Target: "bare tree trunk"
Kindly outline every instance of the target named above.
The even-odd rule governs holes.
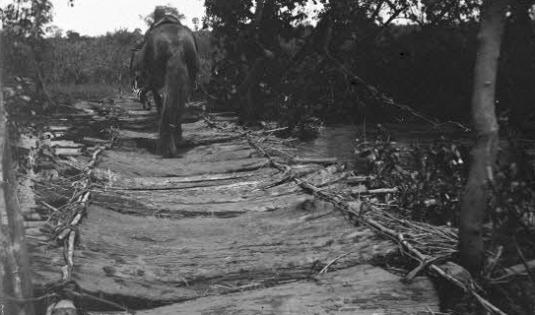
[[[42,109],[45,110],[50,106],[55,106],[54,102],[48,90],[46,85],[45,76],[40,63],[37,58],[38,54],[36,47],[36,41],[38,40],[38,36],[29,41],[30,52],[31,56],[30,57],[34,65],[35,76],[37,91],[38,93],[42,93],[46,100],[46,103],[43,104]],[[35,16],[36,20],[40,18],[43,14],[42,6],[35,2],[32,2],[32,9],[35,9]],[[39,29],[42,27],[42,23],[39,23],[33,26],[37,29]]]
[[[30,57],[33,61],[34,66],[35,70],[35,78],[36,82],[37,92],[45,97],[46,103],[43,104],[42,109],[45,110],[50,106],[54,106],[54,102],[47,88],[44,73],[39,62],[37,61],[35,49],[30,43],[31,56]]]
[[[16,180],[11,168],[11,154],[9,146],[9,140],[8,129],[5,118],[5,110],[1,92],[0,93],[0,215],[0,314],[32,315],[34,312],[33,302],[27,300],[33,296],[29,264],[29,259],[25,243],[23,219],[16,196],[16,191],[15,186]],[[0,92],[2,89],[2,69],[0,60]]]
[[[471,152],[472,156],[471,168],[465,189],[461,207],[459,239],[459,247],[461,262],[469,271],[476,273],[481,269],[484,250],[483,246],[482,227],[487,208],[488,182],[493,180],[493,168],[495,161],[498,142],[498,126],[495,111],[495,92],[498,62],[499,58],[507,4],[509,0],[485,0],[482,7],[480,30],[478,34],[478,48],[474,72],[474,81],[472,103],[472,114],[477,137],[477,141]]]

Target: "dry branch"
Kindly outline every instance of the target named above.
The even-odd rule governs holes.
[[[352,253],[353,252],[348,252],[343,254],[342,254],[330,261],[319,273],[320,274],[326,273],[328,271],[329,267],[333,265],[335,262],[344,257]]]
[[[292,163],[301,164],[305,164],[309,163],[318,164],[329,165],[334,164],[338,162],[337,158],[304,158],[296,157],[291,160]]]
[[[348,176],[346,179],[346,183],[351,185],[354,184],[359,184],[369,181],[375,178],[372,176]]]
[[[527,269],[531,270],[535,269],[535,260],[531,260],[531,261],[522,262],[522,263],[509,267],[505,268],[505,273],[499,277],[493,278],[490,281],[493,283],[500,283],[505,282],[510,278],[516,276],[523,276],[527,275]]]
[[[358,187],[351,189],[350,193],[355,195],[368,194],[390,194],[397,193],[399,189],[395,188],[388,188],[368,189],[367,187],[363,186],[358,186]]]
[[[56,239],[63,242],[63,248],[65,265],[61,267],[61,272],[62,276],[61,281],[68,284],[72,279],[72,272],[74,268],[74,254],[77,236],[76,226],[80,223],[87,209],[91,195],[92,177],[93,170],[97,163],[100,156],[105,149],[111,147],[115,139],[113,137],[106,145],[102,145],[95,148],[87,165],[81,165],[71,162],[77,160],[73,158],[68,162],[62,162],[72,167],[75,165],[77,169],[83,171],[80,177],[70,185],[76,189],[67,204],[58,209],[49,205],[44,203],[46,207],[54,211],[54,215],[58,217],[59,222],[55,230],[57,230]],[[48,308],[51,310],[58,308],[57,303],[51,303]],[[73,305],[72,300],[62,300]]]

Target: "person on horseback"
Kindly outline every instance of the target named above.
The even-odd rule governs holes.
[[[147,97],[147,94],[150,90],[145,81],[146,74],[143,70],[143,66],[144,52],[143,47],[152,30],[161,25],[169,23],[172,24],[177,24],[181,25],[180,18],[176,15],[167,11],[165,6],[157,6],[152,14],[153,18],[153,21],[144,35],[143,39],[137,40],[133,49],[130,62],[130,68],[131,76],[133,77],[131,87],[133,92],[138,98],[142,105],[142,109],[151,110],[151,104]],[[162,109],[156,103],[158,112]]]
[[[160,115],[159,132],[160,133],[159,148],[163,156],[175,157],[177,153],[177,146],[182,142],[182,132],[181,123],[186,101],[189,97],[193,89],[199,67],[198,52],[197,44],[193,32],[181,23],[178,17],[167,13],[164,7],[157,7],[153,14],[154,22],[144,35],[143,42],[136,45],[139,49],[132,53],[131,65],[133,69],[137,69],[142,91],[151,91]],[[163,100],[160,95],[160,91],[163,91]]]

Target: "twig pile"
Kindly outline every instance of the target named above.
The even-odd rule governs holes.
[[[93,153],[91,159],[83,173],[83,178],[73,183],[75,191],[71,200],[62,211],[64,218],[68,218],[57,225],[55,229],[56,238],[58,242],[63,242],[64,246],[64,256],[66,263],[62,268],[62,281],[70,281],[71,279],[73,265],[74,247],[78,232],[77,227],[85,213],[91,196],[91,175],[94,165],[95,165],[100,154],[104,151],[105,147],[99,146]]]
[[[58,282],[58,287],[64,294],[63,298],[68,297],[72,298],[82,296],[87,298],[91,298],[72,289],[69,284],[72,282],[72,273],[75,259],[74,254],[75,246],[78,239],[80,237],[78,227],[86,213],[94,186],[94,180],[92,174],[100,156],[105,150],[111,148],[115,140],[113,133],[112,138],[104,145],[100,145],[93,148],[90,160],[84,165],[72,158],[69,160],[61,159],[56,156],[50,156],[58,169],[68,169],[71,173],[74,169],[77,175],[71,176],[62,176],[52,181],[35,180],[39,195],[40,193],[41,204],[51,211],[48,221],[54,239],[58,244],[62,244],[65,263],[61,268],[61,278]],[[68,299],[64,299],[50,304],[46,314],[54,313],[54,309],[65,307],[74,308],[73,302]],[[62,207],[56,207],[48,203],[46,199],[53,199],[62,203]]]

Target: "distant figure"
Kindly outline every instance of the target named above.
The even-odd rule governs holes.
[[[133,51],[131,61],[131,69],[137,69],[138,80],[141,90],[152,91],[157,108],[160,113],[159,140],[159,149],[164,156],[174,157],[177,153],[177,147],[182,139],[181,120],[186,101],[192,91],[199,67],[198,60],[198,50],[194,35],[190,29],[182,25],[177,17],[166,14],[164,10],[159,10],[157,6],[154,12],[155,21],[145,35],[143,43],[139,43],[137,49]],[[163,102],[159,93],[163,89]]]

